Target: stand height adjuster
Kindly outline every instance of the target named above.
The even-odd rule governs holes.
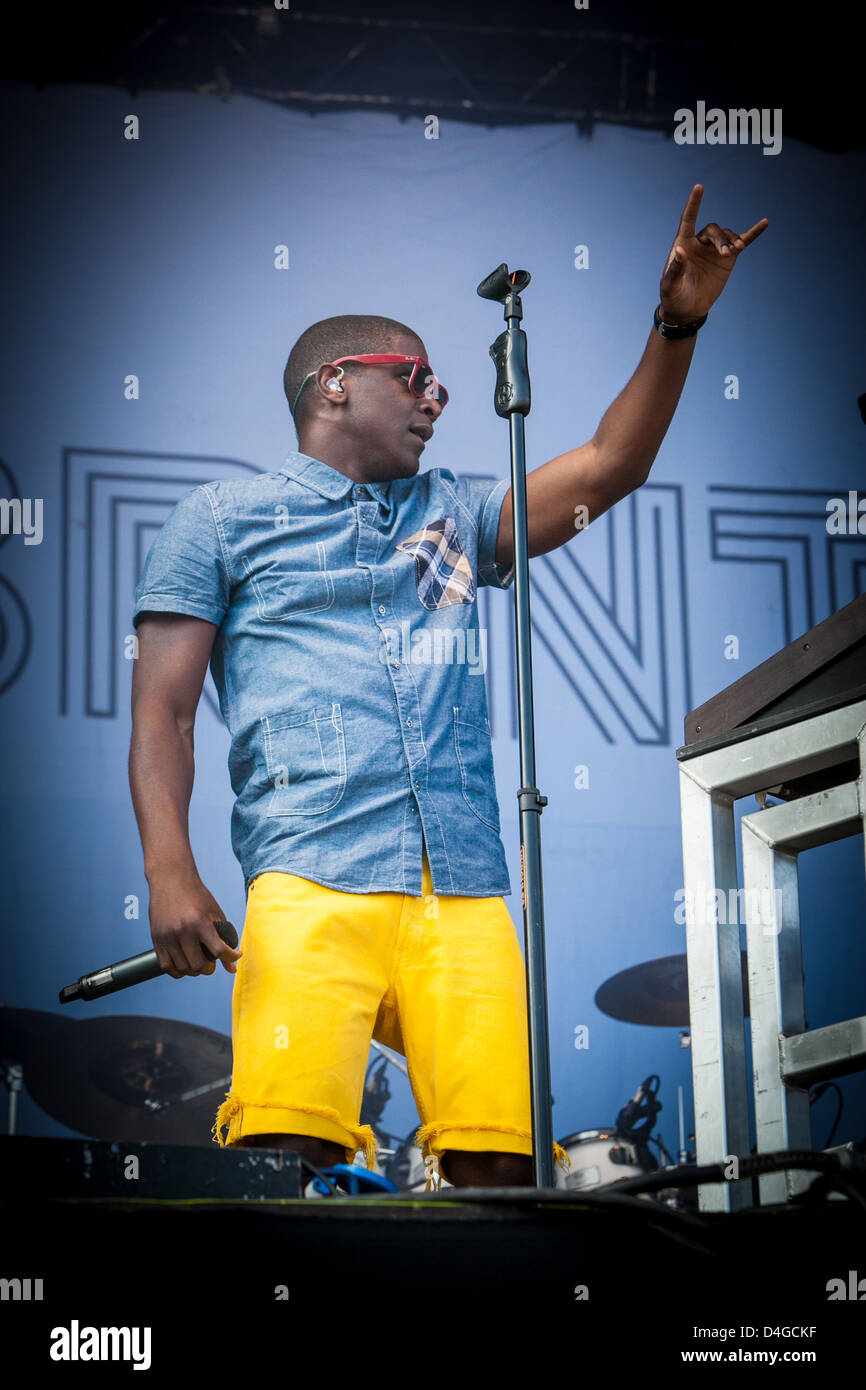
[[[537,787],[520,787],[516,792],[520,805],[520,810],[537,811],[540,815],[544,806],[548,804],[548,798],[540,793]]]

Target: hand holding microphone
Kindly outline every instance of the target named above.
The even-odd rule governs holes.
[[[85,976],[60,991],[60,1003],[97,998],[163,974],[179,979],[187,975],[214,974],[216,959],[220,959],[227,972],[235,974],[241,953],[237,948],[238,934],[232,923],[226,920],[219,906],[200,880],[190,885],[189,881],[163,880],[157,888],[152,886],[150,910],[151,933],[155,949],[121,961]]]
[[[216,968],[214,961],[218,958],[229,973],[235,973],[237,960],[242,952],[232,949],[237,946],[237,933],[234,941],[227,943],[221,939],[214,926],[214,922],[225,921],[225,914],[196,873],[184,872],[180,874],[163,874],[152,878],[150,886],[150,917],[151,935],[161,971],[176,979],[189,975],[213,974]]]

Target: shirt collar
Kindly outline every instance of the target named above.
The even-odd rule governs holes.
[[[297,451],[290,451],[283,466],[279,471],[325,496],[335,500],[342,498],[356,486],[351,478],[322,461]],[[388,484],[375,484],[367,482],[363,485],[373,497],[383,501],[387,499]]]
[[[290,451],[283,466],[279,471],[331,499],[338,499],[346,495],[353,487],[353,480],[322,461],[297,451]]]

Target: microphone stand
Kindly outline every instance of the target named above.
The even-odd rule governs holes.
[[[521,784],[517,792],[520,809],[521,870],[527,974],[527,995],[534,1182],[538,1188],[553,1188],[553,1140],[541,860],[540,815],[548,800],[535,785],[534,717],[533,713],[527,531],[524,417],[531,409],[526,335],[518,325],[523,316],[519,291],[530,283],[530,273],[520,270],[510,273],[504,262],[476,287],[480,297],[502,303],[507,327],[488,349],[498,371],[493,403],[498,416],[510,418],[513,524],[520,767]]]

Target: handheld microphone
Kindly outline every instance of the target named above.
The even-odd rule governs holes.
[[[156,951],[153,949],[81,977],[74,983],[63,988],[59,993],[59,1002],[65,1004],[79,999],[91,1000],[157,977],[165,973],[159,964]],[[213,923],[219,935],[230,948],[237,948],[238,934],[233,924],[224,919]],[[201,949],[207,959],[213,961],[214,957],[202,943]]]

